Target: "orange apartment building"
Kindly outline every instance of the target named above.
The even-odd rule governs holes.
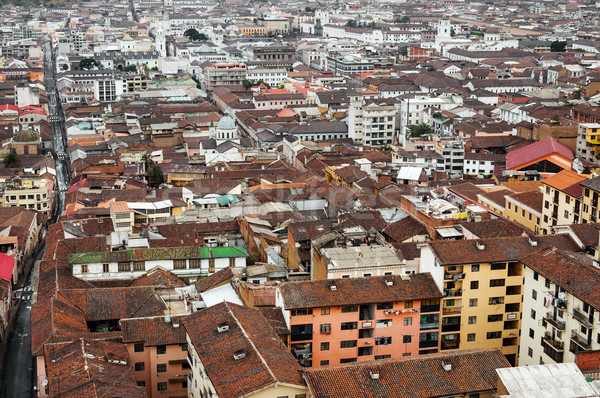
[[[380,277],[348,278],[329,280],[290,282],[281,285],[276,292],[276,306],[281,307],[290,333],[287,345],[303,367],[333,365],[354,362],[390,358],[397,358],[438,352],[440,328],[440,301],[442,294],[429,274],[413,274],[409,275],[389,275]]]
[[[133,318],[121,320],[121,325],[123,336],[123,342],[127,347],[131,361],[134,365],[135,377],[138,386],[145,386],[148,397],[153,398],[161,397],[178,398],[187,397],[189,365],[187,358],[187,345],[185,329],[180,325],[181,317],[156,316],[158,317]]]

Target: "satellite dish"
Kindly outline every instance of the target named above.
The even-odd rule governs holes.
[[[48,380],[46,379],[40,384],[44,387],[48,386]]]
[[[558,297],[558,298],[562,300],[564,299],[566,295],[565,292],[559,292]]]

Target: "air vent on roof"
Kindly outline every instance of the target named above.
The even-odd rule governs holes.
[[[481,242],[477,242],[476,245],[479,250],[484,250],[485,248],[485,244],[484,244]]]
[[[331,291],[336,291],[337,289],[336,285],[331,285],[330,287]]]
[[[450,364],[445,364],[442,360],[442,366],[445,371],[448,372],[452,369],[452,365]]]
[[[529,240],[529,244],[532,246],[537,246],[538,242],[534,240],[530,237]]]
[[[405,281],[410,281],[411,277],[410,279],[410,275],[406,274],[402,274],[404,275],[401,275],[401,279]]]
[[[393,281],[388,281],[390,280],[386,281],[386,285],[389,286],[393,286]]]
[[[179,326],[179,324],[173,324],[173,326],[172,324],[173,328],[178,328]]]
[[[376,380],[380,379],[379,378],[379,373],[370,372],[370,375],[371,379]]]
[[[217,328],[218,333],[222,333],[229,330],[229,325],[225,323],[221,323],[223,324],[219,324]]]
[[[171,317],[167,315],[164,316],[164,320],[166,323],[170,323],[171,321]]]
[[[239,350],[235,352],[233,356],[234,360],[238,360],[243,359],[246,355],[246,354],[243,350]]]

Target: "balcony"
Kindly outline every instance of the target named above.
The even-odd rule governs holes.
[[[573,311],[573,318],[574,318],[587,328],[592,329],[593,328],[593,324],[589,322],[589,318],[588,315],[583,312],[578,308],[574,308]]]
[[[453,315],[460,314],[461,312],[461,308],[457,306],[452,306],[454,307],[444,307],[442,311],[442,315]]]
[[[440,307],[439,304],[437,305],[431,305],[421,306],[421,313],[438,312],[440,311]]]
[[[589,344],[587,338],[584,337],[580,335],[577,329],[573,329],[572,331],[571,329],[571,347],[570,351],[573,352],[588,351],[592,349],[591,345]],[[574,345],[578,346],[576,347],[572,346]]]
[[[445,290],[444,288],[444,297],[462,297],[462,289],[450,289],[446,288]]]
[[[547,333],[542,339],[541,343],[545,354],[552,358],[556,362],[563,362],[564,347],[564,343],[559,340],[552,340],[551,335]]]
[[[565,322],[554,319],[554,316],[552,312],[548,312],[546,315],[545,320],[548,323],[558,330],[563,331],[565,330]]]

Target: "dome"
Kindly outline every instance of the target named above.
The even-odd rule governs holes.
[[[38,140],[38,135],[35,131],[31,130],[23,130],[19,132],[13,137],[13,142],[34,142]]]
[[[233,118],[227,114],[226,115],[222,117],[219,121],[217,125],[217,129],[220,130],[232,130],[236,129],[236,127],[235,122]]]

